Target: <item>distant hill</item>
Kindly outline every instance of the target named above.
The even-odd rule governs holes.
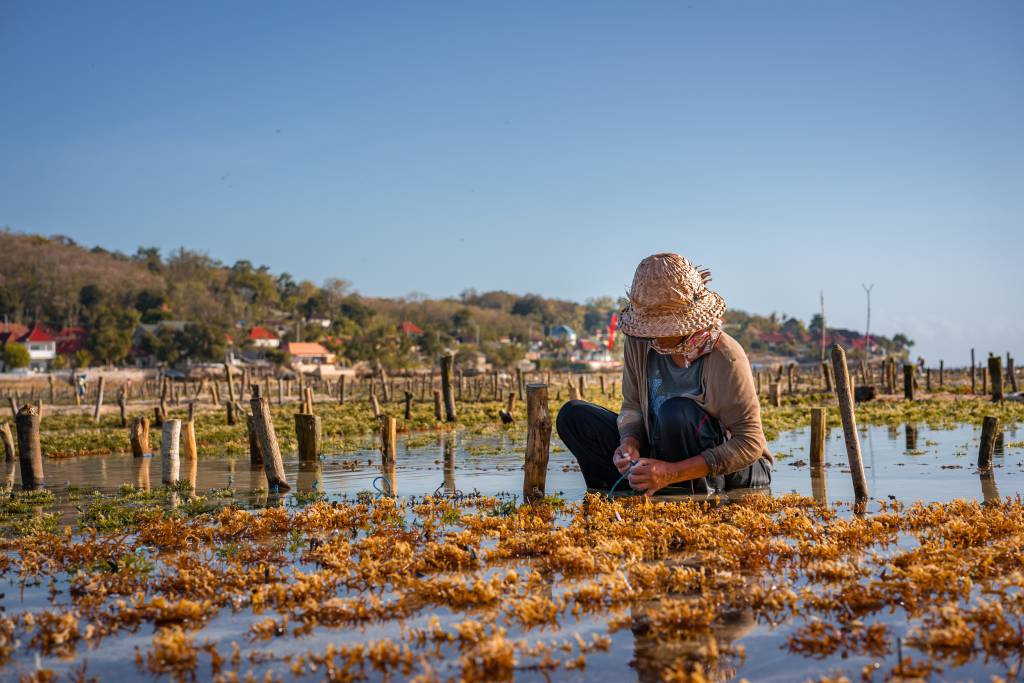
[[[509,362],[531,340],[541,340],[554,325],[569,325],[583,337],[601,334],[622,302],[603,296],[582,303],[530,294],[465,291],[460,296],[442,299],[369,297],[353,292],[345,280],[332,279],[318,285],[244,261],[226,265],[201,253],[180,249],[164,255],[154,248],[141,247],[133,254],[81,246],[69,237],[24,234],[0,230],[0,314],[12,322],[40,322],[53,328],[102,325],[111,336],[130,334],[139,322],[182,321],[219,333],[208,335],[211,339],[244,338],[237,330],[265,324],[284,331],[284,337],[323,340],[351,360],[379,359],[399,365],[407,363],[408,342],[398,325],[409,320],[422,330],[416,345],[428,355],[455,343],[477,344]],[[731,310],[727,314],[728,329],[752,355],[817,360],[821,321],[780,320],[774,315],[762,316]],[[102,347],[93,344],[93,352],[108,362],[117,362],[127,345],[108,338]],[[892,339],[873,337],[872,345],[890,352],[904,351],[912,342],[898,334]],[[863,343],[861,332],[829,329],[828,338],[853,348]],[[187,353],[216,355],[218,346],[208,344]]]

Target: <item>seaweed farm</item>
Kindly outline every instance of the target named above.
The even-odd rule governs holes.
[[[266,470],[246,455],[246,425],[225,427],[217,412],[196,413],[199,458],[182,460],[178,482],[163,486],[160,448],[139,458],[128,455],[128,432],[109,414],[95,427],[84,415],[52,415],[43,421],[44,450],[45,490],[12,490],[3,501],[4,553],[0,559],[0,677],[13,680],[397,680],[914,680],[991,680],[1018,677],[1024,645],[1024,502],[1024,435],[1017,432],[1024,405],[967,399],[872,403],[859,406],[859,434],[870,500],[856,506],[842,430],[829,408],[821,468],[810,468],[808,410],[826,397],[807,396],[763,407],[775,462],[772,487],[705,497],[588,494],[574,460],[554,434],[543,498],[522,501],[527,434],[521,408],[513,425],[495,424],[496,403],[465,406],[459,427],[403,428],[394,442],[394,467],[382,463],[381,439],[365,406],[319,406],[325,433],[319,458],[300,459],[284,406],[276,407],[287,492],[268,485]],[[978,471],[982,414],[1000,417],[991,468]],[[7,481],[18,481],[10,460]]]

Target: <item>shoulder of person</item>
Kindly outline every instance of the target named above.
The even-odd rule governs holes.
[[[742,346],[733,338],[728,334],[723,332],[714,350],[709,355],[709,359],[713,359],[723,362],[731,364],[739,362],[748,363],[747,356]]]

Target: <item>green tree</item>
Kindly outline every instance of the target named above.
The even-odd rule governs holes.
[[[174,333],[174,345],[177,351],[178,359],[186,359],[196,362],[224,360],[226,343],[224,330],[207,323],[189,323],[181,330]]]
[[[92,324],[93,328],[89,338],[89,351],[94,359],[104,364],[117,364],[127,360],[131,352],[134,332],[139,322],[139,313],[133,309],[117,307],[104,307],[99,310]]]
[[[3,352],[3,357],[5,365],[8,369],[24,368],[30,366],[30,355],[26,346],[22,344],[14,342],[10,342],[5,345]]]

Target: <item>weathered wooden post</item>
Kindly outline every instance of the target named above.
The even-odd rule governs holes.
[[[119,391],[117,400],[119,408],[120,419],[121,427],[127,427],[128,422],[127,419],[127,405],[126,390],[124,386],[122,386]]]
[[[170,388],[170,381],[168,377],[164,376],[161,382],[161,388],[159,406],[161,416],[161,420],[166,420],[168,415],[167,404],[167,400]]]
[[[235,425],[237,420],[236,411],[236,404],[232,399],[225,404],[226,414],[226,424],[230,426]]]
[[[27,404],[20,408],[15,418],[20,466],[21,470],[23,490],[33,490],[43,488],[45,484],[40,441],[40,431],[41,419],[35,406]]]
[[[99,421],[101,408],[102,408],[103,397],[104,391],[105,377],[101,376],[98,381],[97,391],[93,417],[95,421]]]
[[[826,425],[826,409],[823,407],[811,407],[810,460],[810,465],[812,469],[821,469],[824,465]]]
[[[291,489],[287,483],[279,446],[273,423],[268,401],[260,395],[259,386],[253,386],[252,391],[252,396],[250,404],[268,483],[269,491],[285,492]]]
[[[512,424],[514,421],[514,415],[516,400],[516,392],[509,392],[507,406],[504,410],[499,410],[499,416],[503,424]]]
[[[409,391],[404,391],[404,420],[412,420],[412,411],[411,407],[413,398],[413,394]]]
[[[1016,393],[1018,392],[1018,386],[1015,371],[1015,367],[1014,358],[1007,353],[1007,376],[1009,380],[1010,388],[1011,392]]]
[[[379,369],[379,376],[382,392],[383,400],[385,404],[390,402],[391,398],[391,394],[389,385],[388,376],[382,365]]]
[[[0,423],[0,440],[2,440],[5,452],[5,459],[7,463],[16,460],[17,456],[16,448],[10,427],[7,422]]]
[[[931,368],[926,368],[926,392],[931,393],[932,391],[931,372]]]
[[[903,365],[903,374],[904,396],[905,400],[911,401],[915,401],[914,390],[914,366],[908,362]]]
[[[988,358],[988,373],[990,380],[991,397],[993,402],[998,402],[1003,400],[1004,396],[1003,390],[1002,369],[1002,360],[1000,356],[993,355]]]
[[[194,421],[190,419],[182,424],[182,428],[181,432],[182,436],[182,449],[184,457],[187,461],[195,461],[198,455]]]
[[[971,385],[971,393],[973,394],[977,393],[976,388],[976,373],[975,350],[973,347],[970,351],[971,359],[970,377]]]
[[[568,392],[570,401],[577,401],[582,400],[578,386],[578,384],[570,377],[567,383]]]
[[[996,417],[992,416],[985,416],[983,420],[982,430],[979,447],[978,462],[977,464],[979,471],[986,471],[991,470],[992,464],[992,460],[995,448],[998,429],[998,421]]]
[[[605,376],[602,374],[599,375],[599,380],[600,392],[602,396],[607,396],[606,387],[606,383]]]
[[[795,373],[796,367],[794,363],[790,363],[787,367],[787,394],[793,395],[794,391],[795,377]]]
[[[436,421],[442,421],[442,395],[440,389],[435,389],[432,391],[434,402],[434,415]]]
[[[831,358],[835,377],[836,391],[841,418],[855,496],[857,503],[866,501],[868,497],[868,488],[862,458],[856,424],[854,406],[845,352],[842,347],[837,344],[832,347]]]
[[[526,387],[528,429],[524,469],[523,496],[525,501],[533,502],[544,497],[552,426],[548,405],[547,384],[531,384]]]
[[[321,417],[314,414],[302,413],[296,413],[294,417],[299,456],[300,462],[305,463],[314,462],[318,460],[322,444]]]
[[[944,388],[944,361],[940,359],[939,368],[939,384],[940,390]]]
[[[181,421],[177,419],[169,419],[164,422],[161,445],[161,471],[162,475],[161,480],[163,485],[172,485],[177,483],[179,475],[180,463],[180,443]]]
[[[781,407],[781,383],[774,381],[769,386],[769,400],[771,405],[775,407]]]
[[[987,386],[988,372],[987,367],[980,367],[981,387],[981,394],[985,394],[988,393]]]
[[[382,416],[381,421],[381,463],[386,467],[394,467],[396,463],[397,423],[396,418],[389,416]]]
[[[338,399],[339,405],[345,405],[345,389],[346,379],[345,375],[340,375],[338,382]]]
[[[132,423],[130,434],[130,441],[133,457],[140,458],[150,451],[149,430],[150,423],[148,418],[144,416],[140,416],[135,418]]]
[[[381,411],[379,401],[375,393],[371,392],[370,396],[370,400],[373,414],[374,418],[380,418],[382,414]]]
[[[519,401],[524,399],[524,384],[523,373],[521,368],[517,367],[515,370],[515,378]]]
[[[826,392],[831,393],[833,390],[833,385],[831,369],[827,361],[822,361],[822,374]]]
[[[12,418],[16,418],[18,413],[18,408],[16,398],[8,396],[9,407],[12,414]]]
[[[54,380],[52,374],[47,376],[49,395],[49,403],[52,405],[56,404],[56,394]]]
[[[263,467],[263,458],[259,440],[256,429],[255,422],[255,418],[250,414],[246,416],[247,433],[250,458],[250,465]]]
[[[443,354],[440,360],[442,392],[445,410],[445,421],[452,422],[456,421],[456,409],[454,396],[452,392],[452,372],[454,360],[454,355],[450,353]]]
[[[225,375],[228,388],[228,395],[229,403],[235,403],[236,398],[234,382],[233,381],[233,374],[231,365],[225,362]]]

